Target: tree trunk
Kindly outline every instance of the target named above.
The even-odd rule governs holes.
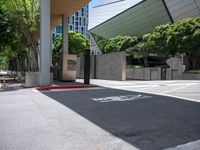
[[[197,50],[193,50],[189,55],[189,59],[191,68],[189,69],[195,70],[199,70],[200,68],[200,57],[198,55]]]

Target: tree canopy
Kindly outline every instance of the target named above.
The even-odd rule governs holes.
[[[38,58],[39,50],[38,46],[39,36],[39,0],[1,0],[0,3],[1,9],[4,13],[6,17],[5,17],[8,22],[12,22],[16,28],[14,29],[17,29],[17,37],[16,37],[12,35],[12,37],[13,37],[19,41],[19,45],[17,43],[15,48],[11,48],[13,52],[14,51],[20,51],[20,55],[27,50],[30,51],[27,53],[31,55],[26,59],[26,63],[27,65],[26,69],[30,71],[37,71],[38,69]],[[13,39],[11,38],[9,37],[9,39]],[[17,57],[17,53],[15,56]],[[5,23],[8,24],[10,23]]]
[[[142,42],[137,45],[138,49],[143,53],[157,53],[164,54],[167,56],[173,56],[177,54],[178,53],[185,54],[190,57],[189,58],[191,62],[191,68],[196,69],[200,69],[200,59],[199,61],[200,53],[200,18],[189,18],[173,23],[174,24],[169,24],[163,25],[156,27],[154,31],[143,36],[143,38]]]
[[[141,40],[138,37],[134,36],[117,36],[115,37],[104,41],[104,43],[103,52],[106,53],[116,52],[123,51],[129,51],[134,49],[134,46]]]
[[[89,40],[86,38],[81,34],[77,32],[73,31],[69,31],[69,54],[73,54],[79,56],[85,55],[84,54],[85,51],[88,47],[89,49]],[[53,64],[56,64],[60,59],[61,53],[62,55],[62,36],[59,36],[55,41],[53,51]]]

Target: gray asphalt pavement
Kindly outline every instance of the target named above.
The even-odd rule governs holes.
[[[93,123],[115,136],[142,150],[156,150],[163,149],[186,143],[192,141],[198,140],[200,137],[200,103],[197,103],[174,98],[155,95],[134,92],[130,92],[121,90],[110,89],[104,88],[106,89],[90,90],[74,91],[46,92],[44,94],[50,97],[74,111],[88,120]]]

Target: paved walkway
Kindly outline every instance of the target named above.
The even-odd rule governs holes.
[[[136,148],[127,142],[120,139],[111,134],[92,122],[88,120],[73,110],[69,108],[49,97],[43,94],[31,89],[19,89],[21,90],[12,91],[0,92],[0,150],[107,150],[108,148],[111,150],[136,150]],[[83,95],[79,95],[80,97]]]

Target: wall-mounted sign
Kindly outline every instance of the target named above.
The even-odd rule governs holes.
[[[68,60],[67,63],[67,70],[76,70],[76,61],[74,60]]]

